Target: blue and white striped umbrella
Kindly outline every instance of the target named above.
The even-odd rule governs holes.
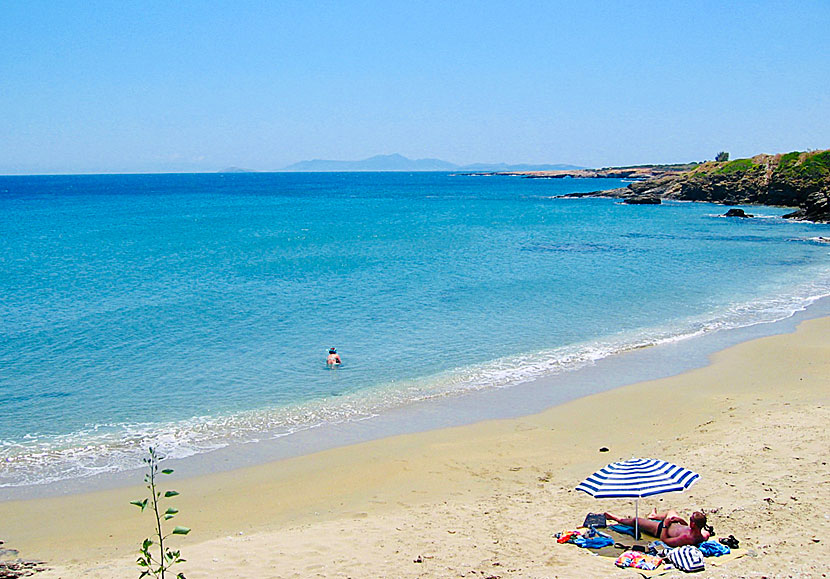
[[[577,486],[576,490],[585,492],[596,498],[635,498],[635,520],[638,515],[638,503],[640,498],[668,492],[683,491],[699,478],[699,474],[687,469],[665,461],[653,459],[632,459],[625,461],[611,463],[590,476]],[[635,528],[635,536],[639,536],[638,528]]]
[[[633,459],[625,461],[612,463],[593,474],[575,488],[597,498],[640,498],[667,492],[683,491],[699,478],[699,474],[666,461],[651,459]]]

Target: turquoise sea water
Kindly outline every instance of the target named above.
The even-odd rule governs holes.
[[[143,449],[153,443],[171,458],[201,453],[236,443],[280,436],[330,423],[361,420],[428,399],[493,388],[505,388],[543,375],[574,370],[616,353],[699,334],[782,319],[830,292],[830,248],[809,239],[827,233],[828,226],[785,221],[777,208],[745,208],[759,219],[723,219],[723,206],[672,202],[659,206],[626,206],[609,199],[556,199],[560,194],[621,186],[618,180],[537,180],[440,174],[330,174],[257,174],[0,177],[0,486],[29,485],[139,467]],[[323,364],[329,346],[337,346],[345,365],[330,371]]]

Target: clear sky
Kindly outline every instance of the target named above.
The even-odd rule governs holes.
[[[211,171],[233,166],[272,171],[299,160],[317,158],[352,160],[396,152],[412,158],[436,157],[452,162],[567,163],[592,167],[704,160],[725,149],[735,158],[766,152],[830,148],[830,1],[569,2],[402,1],[132,2],[4,0],[0,5],[0,173]]]

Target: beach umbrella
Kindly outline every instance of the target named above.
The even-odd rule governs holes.
[[[669,462],[653,459],[632,459],[609,464],[591,475],[576,487],[576,490],[583,491],[596,498],[635,498],[635,538],[639,539],[638,510],[639,499],[662,493],[683,491],[699,478],[699,474]]]

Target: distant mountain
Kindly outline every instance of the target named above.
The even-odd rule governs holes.
[[[220,173],[252,173],[257,171],[244,168],[237,167],[233,166],[234,167],[229,167],[217,172]]]
[[[502,163],[490,164],[484,163],[462,166],[438,159],[410,159],[399,154],[379,155],[357,161],[323,160],[319,159],[302,161],[285,167],[282,171],[301,172],[325,172],[392,171],[414,172],[421,171],[530,171],[555,170],[572,170],[581,168],[571,165],[510,165]]]

